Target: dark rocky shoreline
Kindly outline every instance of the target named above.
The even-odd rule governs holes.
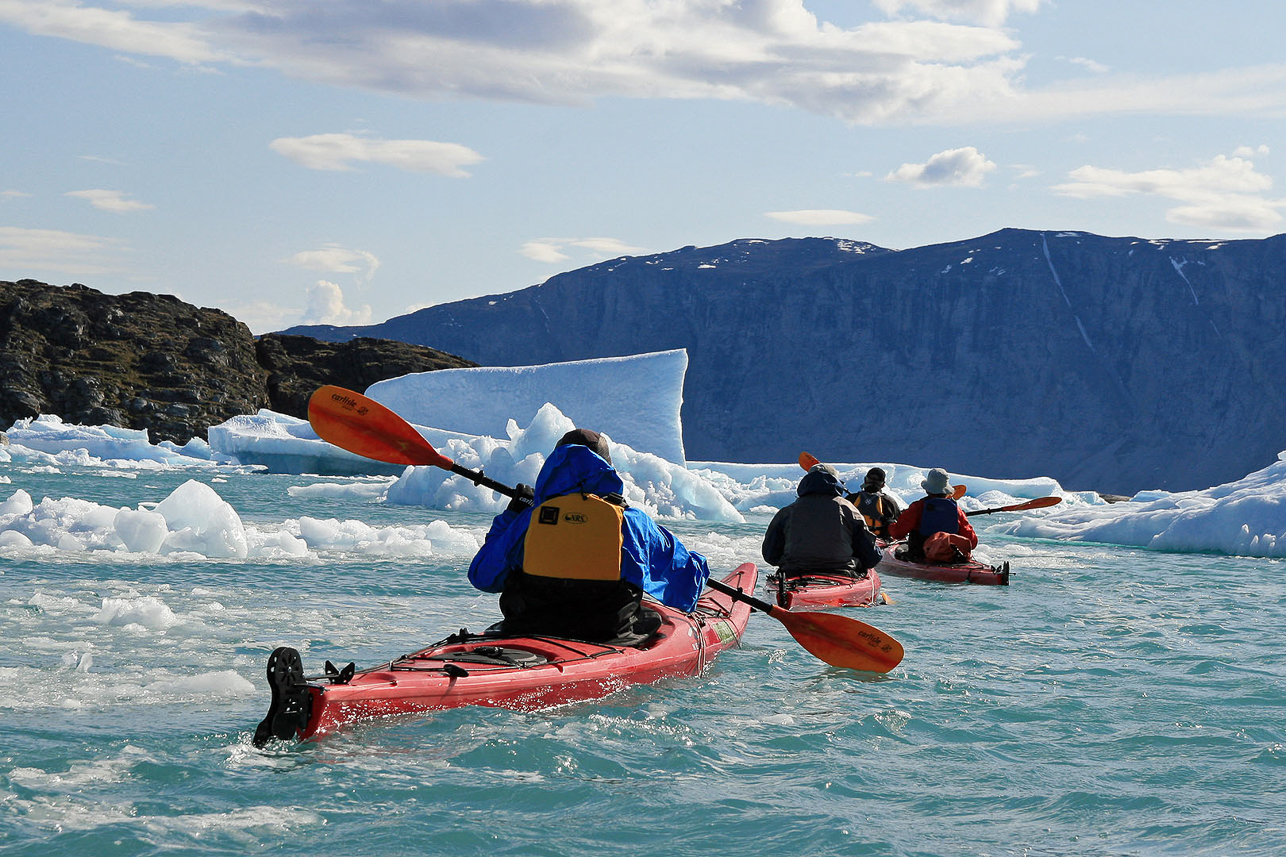
[[[362,390],[376,381],[409,373],[478,365],[470,361],[429,347],[366,337],[340,343],[322,342],[307,336],[270,334],[255,338],[246,325],[221,310],[193,306],[171,295],[136,292],[115,296],[78,284],[62,287],[27,279],[0,282],[0,429],[19,419],[52,413],[71,423],[147,429],[152,442],[167,440],[181,444],[231,417],[265,408],[303,418],[310,393],[325,383]]]

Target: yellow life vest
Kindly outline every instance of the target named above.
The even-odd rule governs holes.
[[[528,574],[545,577],[585,580],[619,580],[621,576],[621,555],[623,544],[623,508],[596,495],[576,493],[551,498],[533,509],[524,542],[523,570]]]

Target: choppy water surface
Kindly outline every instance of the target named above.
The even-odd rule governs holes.
[[[1226,855],[1286,853],[1286,694],[1280,641],[1286,618],[1281,562],[991,538],[983,532],[992,559],[1009,558],[1016,572],[1009,588],[954,586],[886,578],[894,604],[853,613],[904,642],[905,663],[884,678],[830,668],[811,657],[770,617],[754,615],[741,648],[723,653],[704,676],[628,690],[604,701],[533,713],[468,708],[359,726],[315,744],[252,749],[248,738],[269,703],[263,662],[277,644],[297,646],[312,672],[326,659],[370,665],[466,627],[481,628],[498,618],[494,596],[474,592],[463,577],[470,539],[454,537],[428,557],[373,557],[336,549],[302,558],[239,561],[29,550],[0,557],[0,851],[12,855],[185,853],[591,855],[607,853],[863,855]],[[286,491],[309,477],[205,476],[248,522],[271,525],[302,516],[361,520],[380,527],[446,520],[455,534],[481,539],[489,518],[345,501],[292,498]],[[146,474],[130,480],[69,473],[12,475],[0,498],[22,486],[36,498],[71,496],[120,506],[161,499],[187,475]],[[764,520],[742,525],[672,525],[722,571],[757,555]]]

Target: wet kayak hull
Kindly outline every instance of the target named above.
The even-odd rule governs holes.
[[[353,722],[367,719],[477,705],[528,711],[602,698],[629,686],[650,683],[669,677],[698,675],[719,651],[737,644],[748,622],[750,607],[725,595],[707,591],[691,614],[652,603],[647,605],[662,615],[661,630],[642,647],[614,646],[553,638],[458,634],[429,647],[364,671],[336,670],[327,662],[327,676],[305,677],[297,651],[282,646],[269,659],[268,676],[273,695],[269,713],[254,735],[257,746],[272,738],[314,740]],[[747,562],[723,579],[728,586],[753,593],[757,567]]]
[[[873,568],[866,576],[856,579],[844,574],[817,574],[783,580],[779,572],[766,578],[766,590],[775,600],[778,605],[788,610],[854,606],[872,606],[880,602],[881,583],[878,573]]]
[[[882,558],[876,569],[885,574],[946,583],[967,583],[985,585],[1008,585],[1011,578],[1008,561],[999,566],[991,566],[974,561],[957,564],[916,563],[898,557],[894,546],[886,546],[882,552]]]

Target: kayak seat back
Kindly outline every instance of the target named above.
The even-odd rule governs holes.
[[[593,494],[577,493],[550,498],[533,509],[524,544],[523,571],[530,575],[567,579],[608,581],[620,579],[624,512],[622,507]]]

